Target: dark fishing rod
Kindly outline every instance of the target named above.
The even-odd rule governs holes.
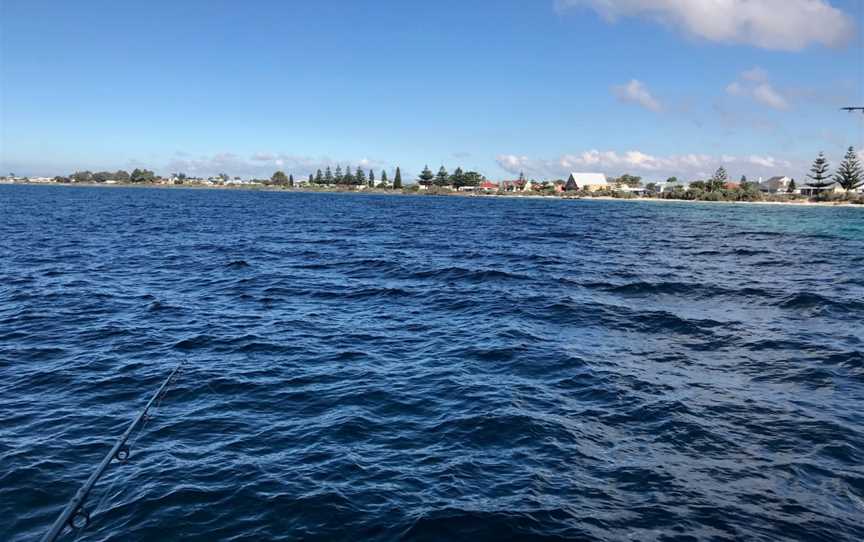
[[[182,361],[174,369],[151,398],[143,409],[131,423],[86,482],[78,491],[53,524],[49,532],[42,538],[42,542],[54,542],[63,532],[67,526],[73,529],[84,528],[90,524],[90,512],[84,508],[91,491],[113,460],[124,462],[129,458],[130,449],[126,442],[131,434],[146,418],[151,407],[165,392],[182,366]]]

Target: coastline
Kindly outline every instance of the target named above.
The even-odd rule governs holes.
[[[676,203],[767,205],[807,207],[847,207],[864,209],[864,205],[845,201],[814,201],[802,199],[783,201],[732,201],[722,200],[716,201],[637,197],[629,198],[618,198],[610,196],[568,196],[529,194],[475,193],[467,192],[439,192],[429,193],[421,191],[382,189],[366,189],[362,190],[291,188],[279,186],[255,185],[251,186],[233,185],[204,185],[188,184],[180,185],[141,183],[120,183],[116,184],[88,183],[0,182],[0,186],[6,185],[29,186],[48,186],[123,189],[131,188],[185,190],[210,190],[253,191],[322,194],[373,195],[398,196],[426,196],[476,198],[495,198],[556,200],[571,201],[598,201]]]

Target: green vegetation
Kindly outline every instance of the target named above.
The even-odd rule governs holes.
[[[157,176],[152,170],[137,168],[130,173],[123,171],[77,171],[67,176],[53,177],[54,182],[91,183],[140,183],[221,185],[225,184],[268,185],[284,188],[310,187],[325,190],[348,190],[369,189],[403,191],[408,190],[436,194],[463,192],[506,194],[529,196],[593,197],[636,198],[653,198],[692,201],[741,201],[746,202],[807,200],[864,203],[864,195],[860,189],[864,186],[864,168],[854,148],[849,147],[840,165],[833,174],[827,159],[821,151],[812,164],[806,184],[800,190],[795,180],[781,177],[774,178],[765,183],[751,181],[743,174],[738,183],[730,182],[728,172],[721,165],[709,179],[694,180],[688,184],[671,175],[665,182],[644,182],[642,177],[627,173],[608,179],[608,187],[601,190],[588,190],[569,181],[528,179],[524,172],[519,172],[519,181],[485,184],[487,180],[481,173],[457,167],[450,173],[443,164],[434,174],[427,164],[417,177],[417,184],[404,187],[400,167],[395,168],[392,185],[385,169],[377,176],[374,170],[337,164],[334,171],[329,165],[295,182],[294,175],[278,169],[267,179],[242,180],[224,173],[206,179],[189,177],[183,172],[172,173],[167,179]],[[474,190],[483,185],[482,192]]]
[[[430,169],[429,170],[428,165],[426,165],[421,173],[418,177],[418,184],[426,186],[430,185],[434,176]]]
[[[850,146],[845,156],[834,177],[836,181],[847,193],[864,185],[864,171],[861,166],[854,148]]]
[[[833,182],[829,174],[830,166],[827,160],[824,156],[824,153],[820,152],[817,158],[814,162],[811,168],[811,173],[807,176],[811,179],[810,186],[817,188],[823,188],[828,186]]]

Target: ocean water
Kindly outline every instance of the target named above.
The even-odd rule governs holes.
[[[0,540],[27,541],[40,537],[169,372],[184,360],[182,373],[144,429],[134,435],[130,461],[110,468],[91,496],[92,525],[64,539],[141,541],[208,540],[862,540],[864,532],[864,209],[710,204],[369,196],[198,190],[0,186]]]

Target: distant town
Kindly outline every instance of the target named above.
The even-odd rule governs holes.
[[[864,204],[864,170],[854,149],[850,147],[839,167],[833,173],[826,158],[820,153],[806,177],[800,181],[782,173],[768,178],[749,179],[744,175],[737,181],[730,179],[725,168],[720,167],[709,179],[686,181],[673,176],[663,180],[647,180],[635,175],[625,174],[612,178],[603,173],[572,172],[565,178],[539,180],[520,174],[516,179],[494,181],[475,171],[463,171],[460,167],[450,172],[442,165],[435,174],[427,165],[413,182],[403,184],[401,170],[398,166],[390,175],[384,169],[376,176],[376,171],[337,166],[296,177],[283,171],[276,171],[267,179],[233,177],[225,173],[207,177],[189,176],[181,172],[160,176],[147,169],[108,171],[77,171],[67,176],[45,177],[19,177],[13,173],[0,177],[1,183],[108,185],[230,187],[262,188],[304,191],[356,191],[421,193],[433,195],[492,195],[566,197],[600,197],[626,199],[645,198],[699,201],[744,201],[803,202],[807,201]]]

